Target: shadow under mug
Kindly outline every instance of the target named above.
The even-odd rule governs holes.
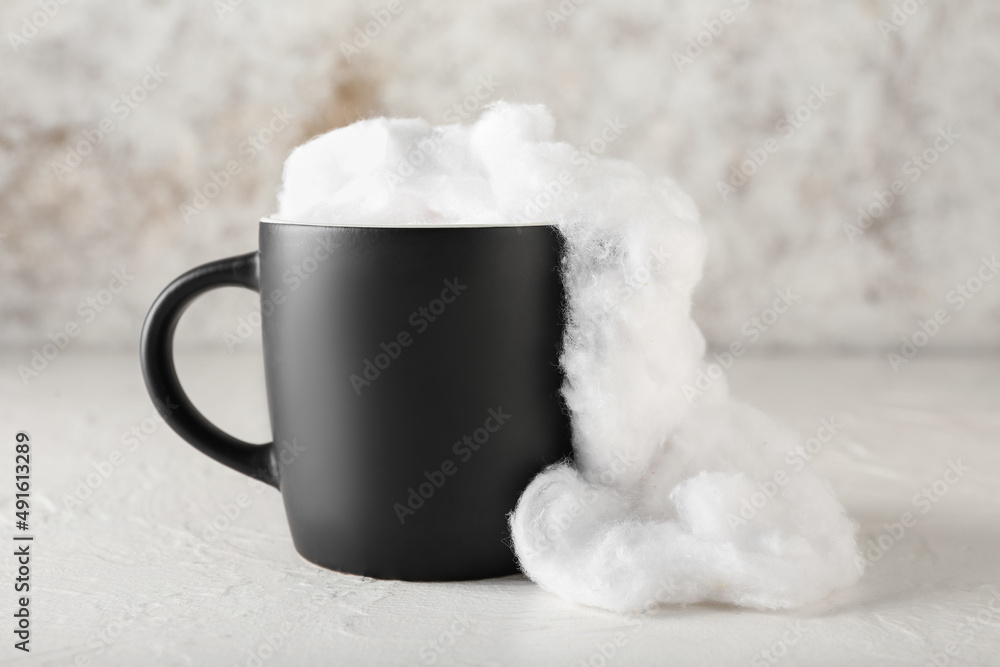
[[[559,230],[546,225],[365,227],[296,224],[261,219],[258,252],[212,262],[188,271],[170,284],[153,303],[142,329],[141,360],[146,386],[163,418],[179,435],[211,458],[280,489],[295,547],[304,558],[325,568],[372,577],[422,581],[476,579],[516,573],[506,518],[531,478],[547,465],[572,455],[569,419],[559,393],[563,378],[558,357],[562,342],[564,301],[560,267],[563,243]],[[243,442],[214,427],[191,403],[180,384],[173,362],[173,334],[184,310],[199,294],[226,285],[260,291],[264,365],[273,442],[262,446]]]

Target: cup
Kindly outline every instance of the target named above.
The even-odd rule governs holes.
[[[380,578],[424,581],[475,579],[516,573],[506,519],[529,480],[547,465],[571,456],[570,424],[559,392],[563,379],[558,359],[563,333],[564,296],[560,269],[563,241],[557,229],[546,225],[436,225],[364,226],[297,224],[265,218],[259,226],[259,251],[212,262],[188,271],[166,287],[150,308],[141,336],[141,360],[146,386],[165,421],[184,439],[211,458],[280,489],[294,545],[303,558],[328,569]],[[180,384],[173,361],[173,335],[182,312],[199,294],[226,285],[260,291],[264,370],[273,442],[262,446],[242,442],[211,424],[191,403]]]

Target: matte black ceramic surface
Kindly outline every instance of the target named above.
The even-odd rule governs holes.
[[[562,333],[561,237],[553,227],[369,228],[264,223],[260,226],[260,251],[200,266],[175,280],[153,304],[142,333],[142,362],[147,388],[167,422],[190,443],[216,460],[281,488],[295,546],[306,559],[331,569],[383,578],[434,580],[483,578],[517,572],[505,520],[528,481],[546,465],[571,455],[569,424],[559,394],[562,378],[557,359]],[[260,291],[266,380],[274,444],[258,446],[240,442],[211,425],[186,399],[173,367],[171,337],[187,303],[206,289],[236,284]]]

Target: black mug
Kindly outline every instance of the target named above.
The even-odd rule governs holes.
[[[506,519],[529,480],[547,465],[571,456],[570,419],[560,396],[564,298],[560,267],[563,241],[558,229],[548,225],[363,227],[298,224],[262,219],[258,252],[212,262],[189,271],[172,282],[153,303],[142,330],[141,360],[146,386],[166,422],[183,438],[211,458],[281,489],[294,544],[302,557],[325,568],[372,577],[424,581],[487,578],[517,572]],[[173,334],[184,309],[200,293],[221,286],[242,286],[260,292],[265,375],[274,443],[257,446],[237,440],[208,422],[186,397],[173,366]]]

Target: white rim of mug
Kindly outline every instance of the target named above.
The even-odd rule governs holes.
[[[498,223],[465,223],[461,224],[449,223],[434,223],[412,222],[393,224],[375,224],[340,222],[336,223],[307,222],[284,220],[270,216],[260,218],[260,223],[322,227],[348,228],[387,229],[408,229],[423,228],[427,229],[464,228],[498,228],[521,227],[536,227],[555,226],[555,222],[532,222],[516,223],[512,222]]]

